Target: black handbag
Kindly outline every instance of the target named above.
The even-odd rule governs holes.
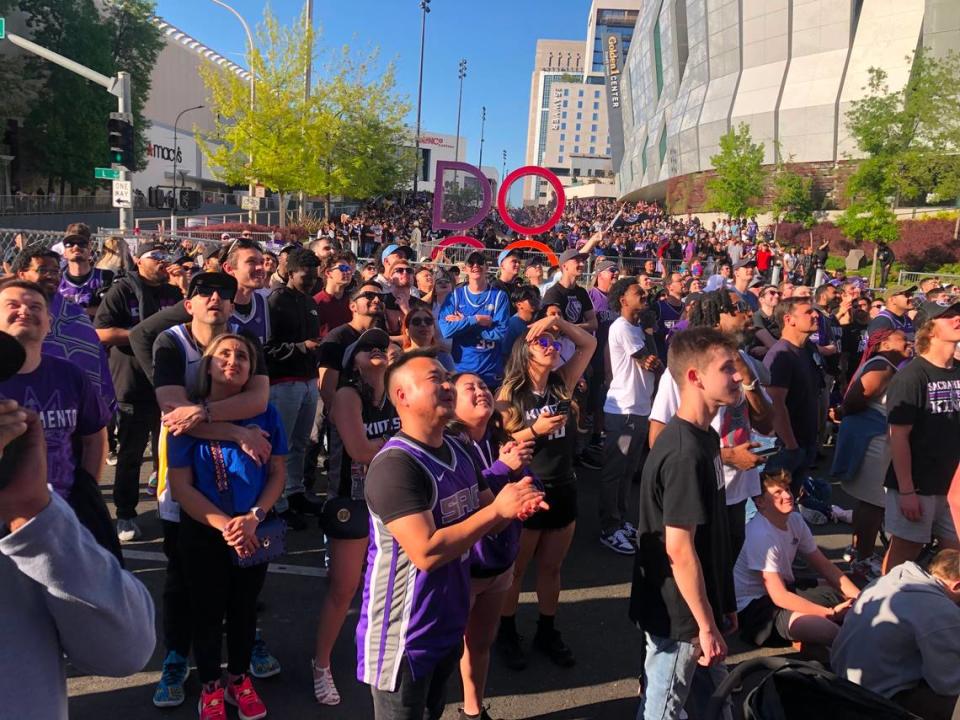
[[[239,567],[246,568],[255,566],[275,560],[285,553],[285,539],[287,527],[286,522],[272,511],[257,527],[256,534],[259,544],[256,550],[248,556],[241,556],[234,551],[231,556],[233,563]],[[210,441],[210,447],[214,465],[217,488],[222,500],[233,510],[232,492],[221,446],[218,441]]]
[[[319,522],[321,528],[327,536],[338,539],[364,539],[368,537],[369,531],[369,511],[365,501],[342,497],[335,497],[327,500],[323,506]]]

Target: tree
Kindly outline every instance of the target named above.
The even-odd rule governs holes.
[[[298,25],[283,28],[268,10],[258,31],[258,45],[247,59],[256,81],[256,105],[250,108],[248,82],[214,67],[200,71],[210,94],[210,108],[217,118],[215,131],[200,139],[201,148],[220,177],[230,184],[246,184],[253,179],[282,194],[300,190],[325,197],[327,216],[332,195],[364,199],[395,189],[412,169],[401,149],[407,136],[402,120],[410,108],[395,96],[392,64],[375,81],[368,78],[377,53],[361,61],[354,60],[354,53],[346,47],[329,62],[306,98],[303,69],[314,64],[313,35]]]
[[[773,176],[773,195],[771,201],[771,210],[775,218],[774,235],[775,241],[780,222],[792,222],[799,223],[806,229],[811,229],[816,221],[812,178],[802,175],[791,170],[788,164],[783,162],[778,150],[778,160]]]
[[[717,175],[707,182],[708,197],[707,202],[710,207],[734,217],[742,217],[756,214],[764,191],[764,182],[765,174],[762,168],[764,157],[764,143],[754,143],[748,126],[741,122],[736,129],[732,128],[719,139],[720,151],[710,159]]]
[[[136,132],[138,168],[144,165],[147,124],[141,112],[149,92],[150,71],[164,43],[160,31],[150,22],[154,4],[145,0],[119,0],[99,4],[91,0],[19,0],[2,4],[2,10],[17,9],[25,13],[27,25],[35,42],[108,76],[123,68],[132,74],[132,106]],[[108,161],[106,131],[108,114],[116,109],[116,99],[100,87],[65,69],[32,56],[25,56],[21,79],[7,77],[0,87],[0,96],[21,96],[23,87],[36,89],[35,95],[24,104],[23,142],[36,170],[48,178],[48,190],[58,181],[61,194],[69,183],[71,188],[94,187],[93,168]],[[6,116],[14,114],[6,106],[3,111]]]

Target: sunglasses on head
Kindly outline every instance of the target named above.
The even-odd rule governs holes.
[[[64,248],[75,247],[86,248],[89,244],[89,242],[85,240],[68,240],[63,242]]]
[[[206,286],[201,285],[195,288],[191,297],[199,296],[207,298],[212,296],[215,293],[219,294],[221,300],[232,301],[235,295],[234,291],[218,287]]]
[[[540,346],[541,348],[545,350],[551,347],[558,353],[561,349],[561,342],[554,340],[550,340],[543,336],[537,338],[534,342]]]

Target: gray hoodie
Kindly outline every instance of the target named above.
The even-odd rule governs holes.
[[[84,673],[122,677],[141,670],[152,654],[155,643],[154,605],[146,588],[132,574],[121,569],[116,559],[94,541],[90,533],[80,525],[73,511],[63,499],[51,492],[51,504],[13,534],[0,526],[0,677],[0,717],[21,720],[64,720],[68,717],[64,658]]]
[[[923,679],[937,695],[960,696],[960,609],[947,595],[937,579],[923,571],[916,563],[908,562],[897,567],[863,591],[847,615],[831,651],[831,665],[837,674],[888,698],[903,690],[914,687]]]

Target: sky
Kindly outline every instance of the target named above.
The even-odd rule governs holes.
[[[481,131],[481,107],[486,106],[483,163],[501,170],[503,149],[507,150],[507,173],[524,163],[530,81],[537,38],[585,39],[590,0],[431,0],[426,29],[421,130],[453,135],[456,131],[459,59],[466,58],[468,66],[464,85],[460,135],[468,139],[468,163],[478,165]],[[410,103],[409,125],[415,126],[421,14],[418,0],[314,0],[314,23],[320,48],[338,48],[344,44],[366,51],[378,46],[382,62],[395,62],[397,89]],[[157,14],[226,57],[244,66],[245,35],[239,22],[228,11],[208,0],[157,0]],[[302,0],[274,0],[268,6],[283,24],[290,24],[304,13]],[[228,0],[252,28],[260,22],[267,4],[262,0]]]

